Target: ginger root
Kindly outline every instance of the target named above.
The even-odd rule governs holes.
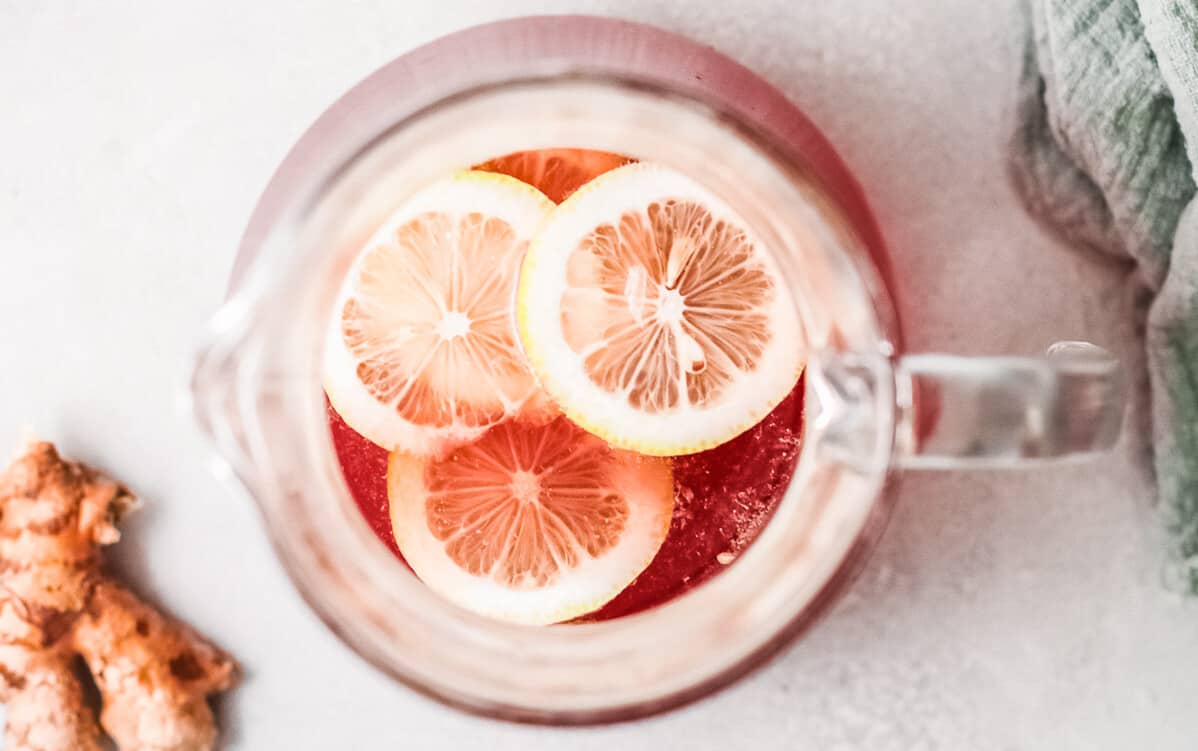
[[[213,748],[217,729],[206,696],[231,687],[236,677],[236,663],[183,625],[164,616],[103,574],[98,547],[118,541],[117,521],[138,503],[127,489],[83,465],[62,460],[51,443],[33,442],[0,476],[0,700],[8,705],[4,748],[10,751],[100,751],[100,733],[75,671],[80,657],[93,677],[102,699],[100,723],[121,751],[202,751]]]

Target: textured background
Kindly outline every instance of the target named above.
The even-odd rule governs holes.
[[[664,747],[786,749],[1193,749],[1198,732],[1198,608],[1161,587],[1160,542],[1137,403],[1120,451],[1098,464],[1028,473],[956,473],[910,476],[889,532],[855,590],[807,639],[757,675],[712,699],[669,716],[631,725],[575,732],[511,727],[455,714],[389,683],[342,647],[299,602],[273,558],[250,502],[210,478],[198,436],[176,406],[196,332],[219,301],[238,238],[256,197],[290,144],[337,95],[390,58],[448,31],[503,15],[574,11],[622,15],[687,33],[743,60],[798,101],[825,130],[860,176],[894,248],[912,348],[964,352],[1036,353],[1054,338],[1085,338],[1107,345],[1140,370],[1126,269],[1063,248],[1023,214],[1005,178],[1004,143],[1022,28],[1015,0],[776,2],[503,2],[311,2],[215,0],[195,3],[0,0],[0,386],[0,444],[12,445],[27,426],[126,480],[149,501],[116,554],[116,564],[146,592],[243,658],[248,680],[220,705],[228,746],[236,749],[493,748],[655,749]]]

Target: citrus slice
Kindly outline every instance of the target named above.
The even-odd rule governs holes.
[[[553,205],[538,191],[512,177],[470,170],[431,184],[402,205],[371,239],[346,276],[326,338],[324,369],[325,390],[334,408],[353,429],[381,447],[429,455],[475,437],[492,424],[515,413],[538,389],[519,349],[512,318],[512,296],[520,263],[529,241]]]
[[[457,448],[442,458],[422,458],[395,451],[389,461],[388,487],[394,536],[405,559],[430,588],[466,609],[498,619],[529,624],[547,624],[567,620],[599,608],[625,588],[648,565],[666,537],[675,501],[670,461],[617,450],[561,417],[541,426],[513,419],[494,427],[474,442]]]
[[[584,184],[604,173],[629,162],[628,158],[607,152],[583,149],[544,149],[518,152],[491,160],[477,167],[479,169],[509,175],[537,188],[555,203],[560,203]]]
[[[523,348],[542,387],[574,422],[614,445],[652,455],[686,455],[724,443],[760,421],[790,392],[802,371],[802,339],[795,307],[773,257],[725,203],[684,175],[659,165],[639,163],[624,166],[596,178],[558,206],[531,244],[523,264],[517,299],[517,320]]]

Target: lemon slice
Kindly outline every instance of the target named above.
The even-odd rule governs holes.
[[[670,460],[643,456],[616,449],[560,417],[545,425],[513,420],[492,428],[474,442],[457,448],[440,458],[418,457],[395,451],[389,460],[388,491],[394,536],[405,559],[430,588],[466,609],[498,619],[529,624],[547,624],[568,620],[599,608],[625,588],[648,566],[667,535],[675,500]]]
[[[517,322],[523,348],[542,387],[575,423],[614,445],[650,455],[682,455],[723,444],[759,421],[790,392],[802,371],[802,338],[793,302],[774,259],[730,208],[707,190],[680,173],[656,164],[638,163],[617,168],[588,183],[557,207],[531,244],[524,261],[517,296]]]
[[[508,176],[469,170],[434,183],[404,203],[366,245],[345,278],[326,337],[323,383],[332,406],[353,429],[384,448],[431,455],[477,436],[490,425],[516,413],[538,389],[516,342],[512,304],[515,281],[527,245],[553,204],[536,189]]]

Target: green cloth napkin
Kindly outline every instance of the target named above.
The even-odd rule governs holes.
[[[1155,467],[1159,492],[1173,543],[1171,568],[1184,588],[1198,595],[1198,206],[1193,165],[1198,164],[1198,0],[1029,0],[1030,36],[1012,152],[1013,177],[1028,207],[1076,244],[1135,260],[1141,280],[1155,296],[1148,314],[1146,341],[1152,398]]]

